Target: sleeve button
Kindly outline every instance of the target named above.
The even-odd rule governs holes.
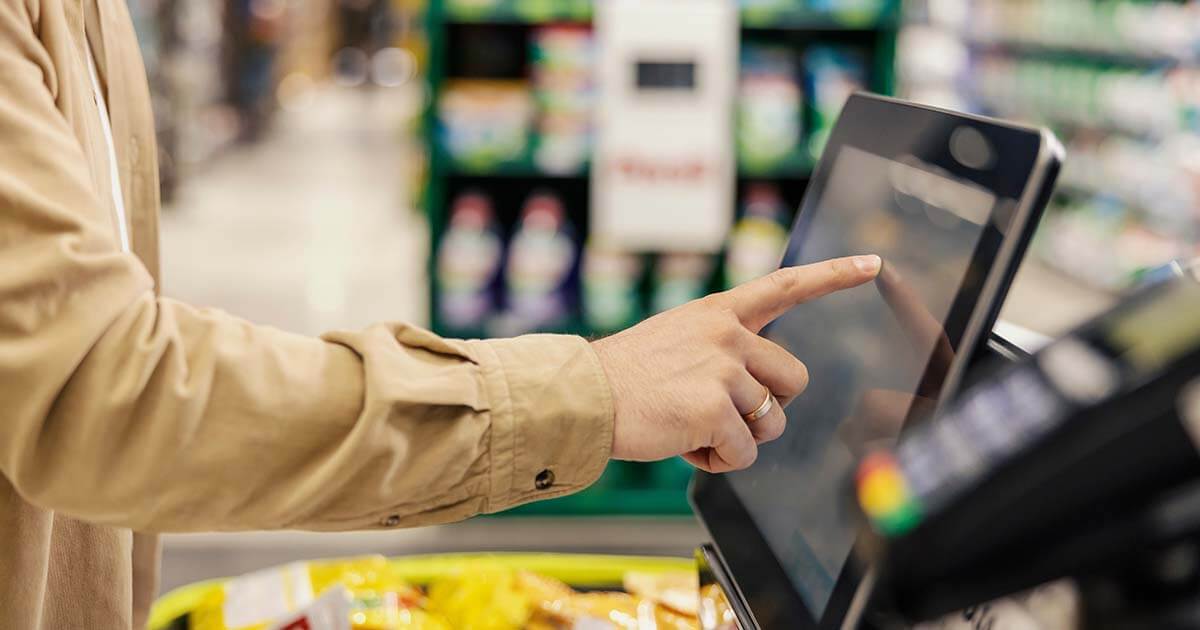
[[[399,515],[394,514],[388,516],[380,521],[381,525],[388,527],[395,527],[399,525],[401,520]]]
[[[549,488],[554,484],[555,476],[553,472],[547,468],[538,473],[535,479],[535,488],[539,490],[545,490]]]

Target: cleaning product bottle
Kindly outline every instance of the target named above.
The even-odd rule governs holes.
[[[742,49],[736,125],[737,148],[740,165],[751,172],[760,172],[779,165],[798,150],[801,142],[804,111],[803,93],[798,77],[794,54],[786,48],[747,44]]]
[[[503,252],[503,243],[490,198],[483,193],[471,191],[461,194],[453,201],[449,224],[438,250],[435,281],[438,288],[437,312],[446,331],[455,336],[470,337],[482,336],[486,322],[496,309],[499,277]]]
[[[653,275],[652,312],[658,313],[706,295],[715,265],[713,255],[701,253],[667,253],[659,256],[656,261]]]
[[[805,56],[806,94],[811,101],[813,127],[809,137],[809,151],[814,159],[819,158],[844,104],[851,94],[866,87],[867,63],[861,51],[849,47],[828,45],[818,45],[809,49]]]
[[[787,208],[778,190],[773,184],[755,183],[747,189],[743,203],[742,217],[733,228],[726,253],[725,272],[725,287],[730,288],[770,273],[777,268],[787,243],[788,235],[785,227]]]
[[[585,249],[582,266],[583,306],[584,321],[596,333],[609,333],[618,331],[637,323],[644,315],[641,303],[639,286],[644,272],[643,259],[640,255],[590,241]]]
[[[577,290],[573,282],[578,255],[574,228],[567,217],[561,199],[553,193],[538,190],[527,199],[509,246],[509,257],[505,274],[506,299],[508,311],[496,332],[505,335],[519,334],[536,330],[555,330],[564,328],[573,312]]]

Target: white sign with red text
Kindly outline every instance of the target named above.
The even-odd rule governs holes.
[[[719,251],[732,223],[736,169],[733,147],[733,109],[737,76],[738,18],[736,0],[610,0],[596,3],[596,26],[599,48],[596,147],[592,171],[591,235],[610,246],[636,251]]]

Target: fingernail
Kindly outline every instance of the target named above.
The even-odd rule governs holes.
[[[854,264],[862,273],[875,274],[880,270],[882,262],[879,256],[875,255],[868,255],[864,256],[858,256],[854,258]]]

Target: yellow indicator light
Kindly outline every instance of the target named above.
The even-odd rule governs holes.
[[[872,517],[878,518],[894,512],[903,507],[908,499],[907,487],[904,480],[895,468],[879,468],[861,478],[858,490],[859,501],[864,510]]]

